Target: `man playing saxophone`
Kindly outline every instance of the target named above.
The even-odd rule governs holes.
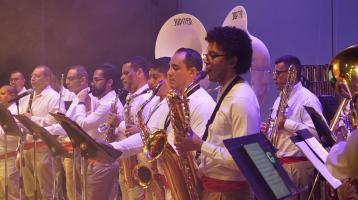
[[[176,89],[182,93],[184,93],[186,88],[194,79],[202,66],[202,61],[199,53],[194,50],[186,48],[178,49],[170,61],[170,66],[166,77],[168,78],[166,82],[172,89]],[[192,90],[188,92],[189,105],[190,109],[190,125],[193,130],[198,131],[203,131],[207,120],[214,109],[215,103],[207,92],[198,85],[196,85]],[[152,123],[158,123],[160,129],[168,129],[167,133],[168,143],[172,146],[174,146],[174,137],[173,130],[169,122],[167,103],[165,98],[169,90],[164,83],[157,95],[162,99],[161,103],[165,103],[162,111],[158,110],[151,113],[150,121],[148,122],[148,126]],[[143,144],[140,138],[139,133],[125,140],[111,144],[117,149],[123,152],[122,157],[126,156],[126,154],[130,154],[135,149],[141,150],[143,148]],[[178,199],[178,195],[172,195],[179,191],[171,191],[171,195],[167,194],[166,199]],[[156,79],[157,73],[154,66],[150,71],[152,75],[151,79]],[[128,140],[132,138],[131,142]]]
[[[278,151],[276,155],[279,159],[284,168],[292,180],[298,188],[310,188],[314,177],[314,166],[305,158],[303,154],[290,139],[291,136],[294,136],[296,131],[304,129],[308,129],[317,139],[318,136],[310,116],[305,110],[304,106],[308,106],[313,108],[323,117],[321,105],[317,97],[300,83],[301,64],[298,58],[290,55],[286,55],[276,59],[273,74],[273,79],[275,82],[277,88],[281,93],[288,80],[288,70],[290,66],[294,67],[297,72],[296,78],[293,82],[291,92],[287,93],[286,96],[280,95],[276,100],[273,106],[273,110],[271,114],[271,119],[276,119],[277,124],[271,123],[267,134],[276,134],[277,139],[274,145]],[[291,199],[307,199],[309,194],[309,190],[305,190],[298,195]],[[285,105],[280,105],[281,98],[285,98],[287,100]],[[277,126],[277,133],[272,133],[270,128]],[[282,110],[283,112],[279,112],[276,110]]]
[[[243,31],[232,27],[217,27],[207,33],[206,39],[208,42],[207,53],[203,57],[209,77],[209,80],[218,82],[221,87],[219,94],[219,100],[213,113],[207,124],[205,129],[198,131],[194,130],[194,133],[191,138],[177,137],[175,143],[176,147],[178,151],[201,151],[199,172],[204,190],[201,199],[210,200],[228,199],[232,200],[240,198],[245,199],[253,199],[249,186],[244,177],[236,165],[223,143],[224,139],[243,136],[249,134],[258,133],[260,120],[259,104],[255,94],[250,85],[239,76],[248,71],[251,64],[252,50],[250,37]]]

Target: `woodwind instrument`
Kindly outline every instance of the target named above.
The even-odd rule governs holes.
[[[134,168],[138,163],[137,155],[133,155],[135,156],[130,156],[129,158],[121,159],[120,162],[120,166],[123,171],[124,181],[128,188],[132,188],[136,185],[135,182],[133,174],[133,170]],[[131,113],[131,104],[133,100],[137,97],[146,93],[149,93],[151,90],[148,88],[138,94],[135,94],[127,96],[126,102],[124,108],[124,117],[125,123],[126,125],[130,124],[134,124],[134,119]]]

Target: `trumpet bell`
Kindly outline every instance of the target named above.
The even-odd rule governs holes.
[[[144,153],[149,160],[152,161],[153,161],[159,158],[162,154],[164,150],[167,143],[167,133],[163,130],[158,130],[151,134],[151,135],[148,139],[146,144],[144,147]]]

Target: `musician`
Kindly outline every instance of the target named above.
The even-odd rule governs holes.
[[[287,81],[288,69],[290,65],[294,66],[297,71],[297,75],[289,95],[284,98],[288,98],[288,106],[285,110],[285,114],[278,118],[277,130],[278,141],[276,145],[278,151],[276,155],[279,159],[284,168],[292,180],[298,188],[306,188],[307,190],[302,192],[292,199],[307,199],[309,194],[308,188],[310,188],[314,177],[314,166],[305,158],[303,154],[290,139],[291,136],[294,136],[296,131],[304,129],[308,129],[317,139],[319,137],[309,114],[305,110],[304,106],[308,106],[314,108],[317,112],[323,116],[321,105],[318,99],[314,94],[304,87],[300,81],[301,67],[300,61],[296,56],[288,55],[276,59],[273,74],[273,79],[278,90],[279,90],[281,93]],[[280,102],[280,95],[274,103],[271,115],[271,119],[275,119]]]
[[[85,67],[81,65],[76,65],[70,67],[67,73],[66,80],[66,84],[70,92],[72,92],[77,95],[72,99],[72,102],[65,114],[68,117],[73,120],[76,113],[76,108],[79,102],[78,94],[83,90],[89,91],[89,76],[87,71]],[[62,157],[62,163],[65,174],[67,199],[72,200],[73,198],[73,182],[74,182],[72,174],[73,172],[72,166],[73,158]],[[51,134],[60,136],[58,139],[68,152],[73,152],[72,146],[71,142],[64,129],[58,124],[53,124],[53,125],[45,127]],[[81,199],[80,174],[80,170],[79,155],[75,155],[79,158],[75,160],[77,164],[76,167],[76,178],[76,191],[77,199]],[[97,102],[97,98],[90,94],[89,93],[90,101],[90,106],[85,110],[90,111],[91,108],[95,106]],[[91,130],[89,129],[84,129],[86,132]]]
[[[184,92],[185,88],[192,82],[202,67],[202,62],[200,54],[193,49],[185,48],[179,48],[170,60],[170,66],[167,74],[167,78],[170,88],[175,89],[181,92]],[[195,131],[204,131],[206,122],[214,109],[215,103],[208,93],[198,85],[188,92],[190,116],[190,127]],[[166,125],[168,115],[157,111],[150,116],[150,121],[157,119],[159,119],[158,124],[164,124],[164,129],[167,129],[168,141],[174,148],[174,137],[172,125]],[[123,157],[137,147],[140,151],[144,144],[138,145],[138,142],[132,142],[135,140],[131,140],[132,144],[124,141],[111,144],[117,149],[123,151]],[[162,100],[166,97],[168,90],[164,84],[159,92],[158,95]],[[154,78],[156,71],[151,69],[150,72]],[[171,200],[171,197],[167,191],[166,198]],[[141,141],[137,134],[137,141]],[[136,136],[134,134],[131,138]]]
[[[10,73],[9,84],[14,87],[15,87],[17,94],[20,94],[26,91],[25,82],[25,78],[22,72],[18,71],[14,71]]]
[[[209,77],[209,80],[218,82],[221,87],[218,104],[217,103],[218,111],[213,113],[205,129],[200,132],[196,131],[191,138],[177,138],[175,144],[178,151],[201,151],[201,162],[199,168],[199,174],[201,177],[204,190],[202,195],[202,199],[236,199],[239,197],[243,199],[253,199],[249,186],[244,177],[236,165],[223,143],[224,139],[243,136],[249,134],[253,134],[259,132],[259,123],[260,117],[259,104],[255,94],[250,85],[239,76],[248,71],[250,67],[252,54],[251,40],[245,32],[239,29],[232,27],[217,27],[207,33],[206,40],[208,41],[207,54],[204,54],[204,60]],[[204,133],[203,137],[198,136]]]
[[[48,114],[51,112],[64,112],[64,105],[59,103],[59,94],[51,88],[50,83],[52,72],[48,66],[42,65],[34,67],[31,77],[31,83],[34,93],[25,97],[24,98],[24,107],[23,105],[20,112],[41,126],[48,126],[56,123],[55,119]],[[52,165],[52,159],[55,159],[54,163],[56,171],[59,171],[60,164],[60,160],[52,157],[52,155],[49,149],[45,143],[39,139],[37,143],[37,180],[38,184],[37,191],[37,198],[52,199],[53,184]],[[30,199],[36,198],[34,187],[36,182],[33,176],[34,167],[33,158],[33,151],[34,145],[32,136],[28,134],[24,148],[24,159],[25,163],[23,170],[24,185],[26,196]],[[58,182],[56,192],[61,192],[61,184],[59,179]],[[58,197],[59,194],[55,195]]]
[[[140,132],[140,130],[137,125],[137,118],[136,114],[138,111],[141,104],[151,96],[147,93],[139,95],[149,88],[147,81],[148,77],[148,64],[145,58],[138,56],[134,56],[125,62],[122,66],[122,72],[121,79],[124,89],[128,91],[127,95],[126,100],[125,108],[122,114],[123,117],[120,117],[115,114],[111,114],[109,117],[109,123],[113,124],[118,127],[116,130],[119,134],[120,141],[134,134]],[[119,178],[121,187],[122,199],[144,199],[144,191],[140,186],[136,185],[128,185],[127,180],[125,180],[124,173],[126,173],[123,168],[121,163],[121,172]],[[143,111],[144,120],[146,121],[149,113],[150,103]],[[138,155],[139,159],[143,159],[143,155]],[[129,108],[130,112],[128,114],[127,112]],[[136,97],[132,99],[132,96],[136,96]],[[120,122],[119,126],[118,125],[119,121]],[[130,182],[133,180],[129,180]]]
[[[18,143],[19,137],[7,135],[7,165],[8,187],[8,196],[10,200],[19,199],[19,186],[18,188],[19,180],[19,171],[15,168],[16,151]],[[9,85],[5,85],[0,88],[0,104],[2,104],[13,114],[17,114],[17,110],[14,103],[9,103],[9,101],[15,97],[17,93],[15,87]],[[4,174],[5,170],[5,145],[4,147],[5,133],[0,125],[0,199],[5,199],[5,178]]]
[[[78,100],[74,117],[74,121],[86,131],[93,139],[104,139],[104,135],[98,132],[97,127],[106,121],[106,117],[109,113],[111,108],[111,104],[115,101],[116,94],[114,90],[117,85],[117,79],[118,73],[115,66],[108,64],[96,66],[92,79],[91,87],[93,96],[98,98],[98,101],[93,105],[88,89],[83,89],[77,94]],[[90,159],[87,165],[87,199],[93,200],[102,199],[106,199],[110,200],[119,198],[118,183],[118,163],[110,161],[103,163],[95,161]],[[119,113],[123,108],[120,102],[118,102],[117,107]],[[71,88],[76,86],[73,85],[68,87]]]

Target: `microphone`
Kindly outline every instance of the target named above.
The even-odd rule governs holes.
[[[29,89],[24,92],[18,95],[9,101],[9,103],[15,102],[24,97],[32,93],[33,93],[33,89]]]

